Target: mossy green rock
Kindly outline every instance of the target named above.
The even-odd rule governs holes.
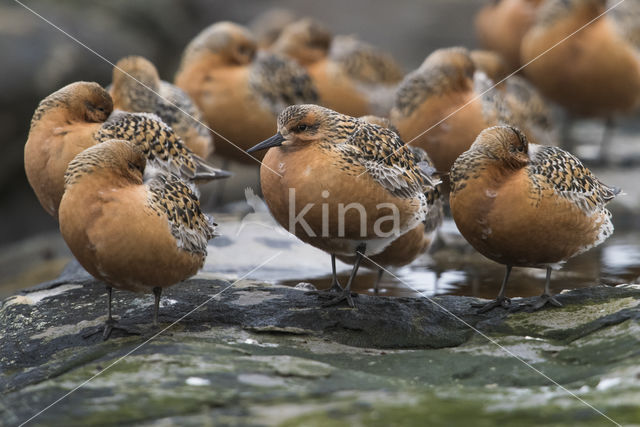
[[[116,330],[107,342],[95,333],[105,319],[105,288],[76,268],[55,281],[4,300],[0,309],[0,420],[7,425],[19,424],[46,409],[31,421],[35,425],[103,425],[133,423],[148,425],[292,425],[318,426],[377,425],[605,425],[613,423],[640,425],[640,286],[599,287],[566,292],[557,297],[565,307],[545,309],[535,313],[497,309],[481,316],[469,307],[474,298],[450,296],[423,299],[358,296],[356,309],[322,306],[323,296],[290,288],[246,281],[235,283],[200,276],[168,289],[163,297],[158,328],[151,326],[152,297],[116,291],[113,305],[122,325],[138,330],[139,335]]]

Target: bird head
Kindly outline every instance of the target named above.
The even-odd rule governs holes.
[[[500,161],[513,168],[520,168],[525,166],[530,163],[529,152],[529,144],[527,138],[520,130],[515,127],[509,126],[494,126],[484,130],[478,135],[470,150],[477,150],[481,151],[491,158]]]
[[[339,120],[340,114],[332,110],[317,105],[309,104],[289,106],[279,114],[278,121],[278,132],[270,138],[258,144],[247,151],[250,153],[278,146],[290,147],[307,145],[312,142],[323,139],[332,139],[331,136],[334,131],[335,125],[339,125]]]
[[[331,44],[332,36],[331,32],[321,24],[310,18],[305,18],[286,26],[282,31],[279,37],[273,45],[274,52],[283,54],[293,58],[303,65],[309,64],[317,61],[327,56]]]

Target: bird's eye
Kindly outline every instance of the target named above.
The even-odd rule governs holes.
[[[307,130],[308,128],[308,126],[304,124],[303,124],[296,126],[296,131],[298,132],[302,132]]]
[[[143,172],[142,168],[138,165],[133,163],[134,162],[128,161],[128,168],[132,171],[136,170],[142,173]]]
[[[517,151],[522,152],[526,151],[525,150],[525,149],[524,145],[519,146],[517,147]]]

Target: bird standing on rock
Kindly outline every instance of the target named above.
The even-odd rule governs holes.
[[[70,161],[86,148],[110,139],[123,139],[140,146],[150,163],[176,173],[184,179],[201,182],[231,176],[226,172],[212,167],[186,147],[174,131],[154,114],[113,111],[113,102],[106,90],[96,83],[86,82],[76,82],[62,88],[42,100],[33,116],[24,155],[26,175],[43,208],[51,215],[57,218],[60,201],[64,192],[64,175]]]
[[[207,252],[207,241],[215,236],[214,223],[200,211],[198,199],[193,189],[177,176],[164,170],[151,168],[141,147],[122,140],[109,140],[82,151],[70,162],[65,177],[65,191],[60,204],[59,215],[60,231],[65,241],[81,265],[97,279],[107,283],[108,297],[108,316],[103,335],[106,340],[116,324],[111,315],[112,287],[137,292],[153,291],[155,298],[153,325],[157,324],[159,304],[162,289],[194,275],[203,265]]]
[[[129,56],[119,60],[113,70],[113,81],[109,91],[116,109],[132,112],[147,112],[156,114],[179,135],[185,144],[197,155],[206,160],[213,151],[213,140],[209,130],[201,123],[203,119],[202,114],[185,92],[174,85],[160,79],[156,68],[151,62],[141,56]]]
[[[330,304],[339,303],[345,299],[352,308],[351,286],[364,255],[370,257],[382,253],[393,241],[421,224],[434,208],[435,200],[426,197],[440,181],[431,176],[428,165],[421,163],[417,156],[406,147],[396,133],[385,128],[315,105],[300,105],[286,108],[278,118],[278,133],[254,147],[250,151],[270,149],[265,156],[261,172],[261,184],[266,203],[276,220],[285,228],[303,241],[331,254],[334,269],[332,288],[341,292]],[[340,288],[335,273],[335,258],[339,256],[355,256],[353,271],[345,288]]]
[[[499,126],[484,130],[469,149],[457,159],[451,171],[450,204],[452,215],[460,232],[476,250],[490,259],[506,265],[506,274],[496,300],[483,306],[479,311],[484,312],[498,306],[507,307],[510,301],[505,295],[506,286],[512,266],[546,268],[547,273],[544,293],[533,306],[534,311],[549,303],[557,306],[561,305],[549,292],[551,270],[558,268],[570,258],[600,244],[613,233],[611,214],[604,206],[621,191],[600,182],[574,155],[558,148],[528,143],[526,136],[515,127]]]
[[[180,67],[175,78],[175,83],[191,97],[202,112],[210,128],[226,140],[217,140],[216,153],[228,159],[254,165],[255,159],[243,151],[274,133],[276,117],[284,108],[290,105],[317,101],[317,93],[306,71],[293,60],[266,52],[256,53],[257,43],[248,29],[230,22],[219,22],[205,29],[189,43],[183,55]]]

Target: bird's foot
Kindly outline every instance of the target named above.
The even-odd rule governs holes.
[[[355,293],[352,294],[350,290],[342,289],[337,297],[333,298],[327,302],[322,304],[322,307],[328,307],[336,305],[346,300],[348,304],[351,308],[355,308],[355,304],[353,298],[353,297],[357,297],[357,294]]]
[[[316,295],[321,297],[328,298],[333,297],[334,294],[343,292],[343,289],[339,283],[340,282],[334,281],[330,287],[325,289],[310,291],[306,292],[311,295]]]
[[[544,307],[545,305],[549,304],[556,307],[561,307],[564,305],[558,301],[554,296],[546,294],[542,294],[536,301],[527,305],[528,309],[527,311],[533,312],[538,310]]]
[[[86,339],[94,335],[98,334],[102,332],[102,337],[103,341],[108,340],[111,334],[114,329],[123,331],[128,335],[141,335],[142,333],[136,329],[123,326],[119,326],[117,321],[113,319],[108,319],[103,326],[95,327],[93,331],[89,331],[81,336]]]
[[[338,293],[343,292],[343,288],[341,286],[338,281],[333,281],[331,287],[326,289],[325,291],[327,292],[334,293]]]
[[[506,297],[498,297],[497,299],[488,303],[475,303],[471,304],[472,307],[479,308],[476,313],[481,314],[487,312],[495,308],[500,307],[507,309],[511,306],[511,300]]]

